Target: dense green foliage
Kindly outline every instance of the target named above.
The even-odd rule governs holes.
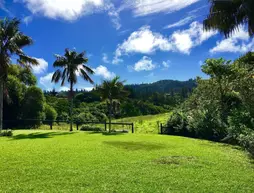
[[[211,77],[208,79],[198,79],[198,86],[190,97],[182,106],[181,110],[173,113],[168,122],[169,130],[164,132],[213,140],[240,144],[254,154],[254,140],[253,136],[254,132],[254,68],[254,53],[249,53],[233,62],[222,59],[208,59],[202,67],[203,72]]]
[[[158,192],[252,192],[254,188],[254,171],[253,164],[246,154],[242,151],[229,145],[225,145],[202,140],[197,140],[172,136],[165,136],[144,134],[140,135],[136,134],[125,134],[113,135],[84,132],[34,131],[15,131],[13,138],[0,138],[0,179],[1,177],[0,190],[4,192],[122,192],[120,193],[141,192],[151,193]]]
[[[204,21],[204,26],[206,30],[218,30],[222,33],[227,37],[231,36],[235,30],[238,30],[241,25],[247,25],[248,27],[248,31],[250,36],[254,36],[254,12],[253,14],[254,6],[254,1],[252,0],[209,0],[210,4],[211,2],[210,12],[206,19]]]
[[[8,76],[9,72],[9,68],[11,65],[11,61],[13,57],[17,57],[17,62],[22,66],[27,68],[20,73],[13,76],[19,76],[25,84],[34,83],[35,79],[31,80],[32,79],[23,79],[28,76],[25,75],[27,71],[29,74],[29,69],[30,65],[38,65],[38,61],[36,59],[29,56],[23,51],[23,48],[32,44],[33,42],[31,38],[20,31],[20,21],[16,18],[12,19],[6,18],[0,20],[0,132],[2,131],[3,125],[3,120],[4,92],[6,89],[6,83]]]

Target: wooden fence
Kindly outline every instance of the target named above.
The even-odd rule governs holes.
[[[28,119],[24,119],[26,120],[5,120],[3,121],[4,125],[13,123],[26,125],[32,122],[39,122],[45,125],[49,125],[51,131],[52,130],[53,130],[54,123],[58,123],[57,124],[61,123],[65,123],[69,124],[71,122],[69,121],[64,121],[58,120],[54,121],[48,120]],[[106,122],[73,122],[74,125],[76,125],[76,129],[79,130],[79,126],[82,125],[90,124],[95,125],[104,125],[104,128],[106,132],[107,130],[107,125],[109,125],[110,123]],[[111,123],[111,125],[129,126],[131,126],[131,132],[133,133],[135,132],[134,127],[134,123],[112,122]]]

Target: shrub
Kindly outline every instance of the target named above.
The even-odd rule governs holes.
[[[199,110],[194,110],[189,113],[188,120],[188,128],[189,130],[195,137],[200,138],[212,140],[216,140],[217,141],[222,139],[225,138],[226,134],[226,127],[225,125],[220,118],[219,113],[216,112],[211,110],[205,109],[197,109]]]
[[[0,133],[0,137],[4,137],[5,136],[9,137],[13,136],[12,130],[7,130],[5,131],[4,131]]]
[[[74,117],[74,122],[81,122],[79,123],[86,122],[97,122],[98,120],[97,118],[90,113],[88,112],[84,113],[81,113],[78,115]]]
[[[239,144],[243,147],[248,151],[250,152],[253,157],[254,155],[254,131],[248,130],[243,134],[240,134],[238,138]]]
[[[93,126],[86,125],[82,125],[80,129],[82,131],[92,131],[99,132],[103,131],[101,128]]]
[[[45,114],[45,118],[46,120],[55,121],[57,117],[57,113],[55,109],[47,104],[45,104],[44,109]]]
[[[189,133],[187,129],[187,120],[186,116],[183,112],[177,111],[173,111],[173,113],[171,114],[169,119],[167,123],[167,127],[169,128],[166,132],[166,133],[171,134],[175,134],[187,136],[189,135]]]

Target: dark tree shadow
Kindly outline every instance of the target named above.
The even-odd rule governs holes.
[[[13,140],[29,139],[38,139],[53,138],[55,136],[70,135],[74,133],[70,132],[49,132],[45,133],[37,132],[35,133],[25,134],[21,134],[13,136],[12,139]]]
[[[107,136],[108,136],[123,135],[127,133],[121,132],[123,131],[111,132],[111,133],[104,131],[105,132],[93,131],[93,132],[89,132],[89,134],[101,134]]]
[[[159,144],[144,142],[134,142],[130,141],[126,142],[122,141],[104,141],[105,144],[113,146],[119,148],[129,150],[144,150],[148,151],[162,149],[166,147],[164,146]]]

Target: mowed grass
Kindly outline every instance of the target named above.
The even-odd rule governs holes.
[[[0,167],[0,192],[109,192],[124,192],[128,193],[133,192],[149,192],[153,193],[158,192],[253,192],[254,188],[254,164],[244,151],[232,146],[206,141],[173,136],[166,136],[146,134],[123,134],[109,135],[98,133],[51,131],[33,131],[15,131],[13,138],[0,138],[0,158],[1,162]]]

